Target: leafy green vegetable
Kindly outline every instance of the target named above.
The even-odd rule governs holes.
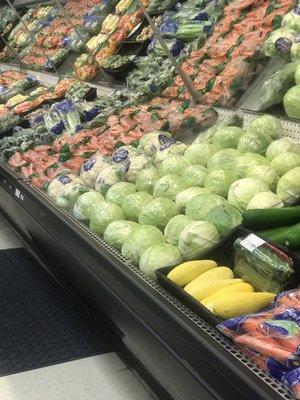
[[[123,212],[127,219],[134,221],[138,221],[138,217],[142,208],[150,202],[153,198],[149,193],[143,192],[135,192],[130,194],[129,194],[124,197],[122,202],[121,205]]]
[[[124,198],[127,194],[133,193],[136,191],[136,187],[134,184],[127,182],[117,182],[109,188],[106,194],[105,199],[118,205],[120,207]]]
[[[89,225],[92,230],[102,236],[106,228],[110,223],[117,220],[121,220],[126,219],[120,207],[113,203],[107,201],[103,201],[94,207],[92,214],[90,217],[90,223]]]
[[[220,127],[216,132],[213,138],[212,139],[212,143],[216,148],[221,149],[231,148],[236,149],[239,142],[244,133],[243,129],[240,128],[235,126],[226,126],[224,127]]]
[[[236,160],[239,155],[240,155],[239,151],[238,151],[234,149],[223,149],[214,154],[208,161],[207,165],[208,169],[212,170],[213,169],[229,169],[235,171],[236,169]]]
[[[222,204],[214,207],[210,210],[205,218],[205,220],[213,224],[218,230],[220,236],[224,236],[237,226],[242,223],[242,215],[238,209],[233,206],[229,204]]]
[[[213,194],[208,194],[204,193],[196,196],[191,199],[187,204],[185,214],[189,217],[195,220],[204,220],[209,210],[218,205],[223,204],[227,201],[220,196]]]
[[[116,183],[124,180],[124,174],[123,169],[121,165],[112,164],[102,170],[101,170],[96,179],[95,184],[95,190],[99,191],[101,194],[105,195],[109,188],[115,184]]]
[[[227,196],[229,188],[233,182],[239,179],[239,178],[238,174],[233,171],[226,169],[217,169],[210,171],[206,178],[205,183],[205,188],[211,192],[211,193],[219,195],[225,198],[227,198]]]
[[[160,179],[160,176],[158,172],[154,167],[144,169],[137,174],[136,183],[136,187],[138,191],[146,192],[152,195],[155,183]]]
[[[276,171],[279,176],[283,175],[290,170],[299,166],[300,166],[300,154],[296,154],[287,152],[277,156],[272,160],[270,164],[272,168]]]
[[[139,226],[137,223],[131,221],[127,221],[123,220],[119,221],[118,220],[109,224],[106,228],[103,237],[105,241],[118,250],[121,250],[123,244],[125,240],[129,235],[135,229]]]
[[[258,165],[250,169],[246,175],[247,178],[253,178],[259,180],[260,180],[266,184],[272,191],[276,190],[277,184],[279,177],[274,169],[269,166],[265,165]]]
[[[172,154],[167,158],[163,161],[161,163],[159,167],[159,172],[161,176],[167,175],[169,174],[182,175],[186,169],[191,165],[190,161],[182,155],[178,154]]]
[[[269,146],[267,150],[266,155],[267,159],[271,160],[275,158],[275,157],[284,153],[291,153],[300,154],[300,145],[288,137],[284,137],[282,138],[272,142]]]
[[[151,225],[155,226],[161,230],[165,230],[164,229],[168,222],[173,216],[177,215],[179,211],[177,205],[172,201],[166,198],[155,198],[143,207],[140,212],[138,219],[139,224]]]
[[[217,149],[212,144],[206,143],[200,143],[198,144],[193,144],[187,148],[184,154],[187,159],[193,164],[198,164],[204,166],[206,166],[208,161],[212,155],[216,153]]]
[[[250,178],[243,178],[233,183],[230,187],[228,194],[228,202],[242,211],[246,209],[250,200],[258,193],[270,191],[269,190],[268,186],[264,183],[256,179]]]
[[[249,152],[258,154],[265,155],[266,151],[268,147],[272,141],[271,137],[267,134],[262,132],[258,133],[253,133],[249,132],[242,136],[238,144],[237,149],[242,153],[249,153]]]
[[[248,204],[247,209],[247,210],[256,209],[279,208],[280,208],[284,207],[284,203],[281,201],[277,195],[271,192],[260,192],[253,197]]]
[[[247,129],[248,132],[260,135],[261,134],[268,134],[271,138],[275,139],[279,138],[282,134],[283,132],[283,128],[280,119],[273,116],[272,115],[264,114],[252,120],[248,126]]]
[[[207,168],[197,164],[193,164],[186,168],[187,169],[183,172],[182,177],[188,186],[196,187],[197,186],[204,186],[206,176],[208,172]]]
[[[196,259],[202,257],[209,250],[213,247],[218,243],[220,239],[218,231],[216,227],[212,224],[208,222],[204,221],[196,221],[186,226],[180,234],[179,238],[178,247],[181,254],[182,254],[183,258],[188,260],[192,259]]]
[[[283,99],[283,103],[285,111],[289,117],[297,119],[300,119],[300,104],[299,100],[300,92],[300,85],[296,85],[289,89],[285,94]]]
[[[138,265],[141,256],[146,249],[154,244],[164,243],[165,239],[161,231],[157,228],[153,226],[149,225],[141,225],[133,230],[126,238],[123,244],[122,249],[122,254],[136,265]]]
[[[104,197],[98,192],[94,191],[89,191],[79,196],[74,206],[73,212],[76,219],[81,220],[89,220],[93,211],[94,207],[101,202],[104,201]]]
[[[139,268],[149,276],[154,279],[155,277],[155,270],[166,266],[175,265],[180,263],[182,259],[181,255],[177,246],[175,246],[165,243],[158,243],[160,244],[155,244],[149,247],[145,250],[141,256],[139,264]]]
[[[175,202],[178,206],[181,211],[184,212],[187,204],[192,198],[198,195],[203,194],[210,193],[207,189],[199,187],[190,187],[178,193],[175,198]]]
[[[173,174],[169,174],[169,175],[164,176],[158,180],[155,184],[153,194],[154,197],[164,197],[173,200],[178,193],[184,190],[187,186],[185,182],[182,177]]]
[[[236,163],[236,170],[238,174],[242,176],[246,176],[249,171],[254,167],[258,165],[269,165],[269,161],[264,157],[258,154],[254,153],[244,153],[237,158]]]
[[[193,222],[195,222],[192,218],[188,217],[185,215],[179,214],[170,219],[164,230],[164,235],[168,243],[169,243],[173,245],[178,245],[179,237],[180,234],[183,229],[188,225]]]
[[[279,198],[283,201],[285,205],[290,206],[296,204],[300,197],[300,167],[296,167],[286,173],[280,178],[278,183],[276,192]]]

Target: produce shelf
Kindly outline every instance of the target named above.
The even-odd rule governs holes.
[[[214,328],[205,322],[122,256],[85,225],[75,220],[71,214],[61,209],[41,191],[31,186],[17,173],[0,160],[0,208],[11,221],[23,237],[34,250],[39,248],[47,262],[49,270],[73,290],[94,312],[98,317],[105,320],[113,331],[117,341],[135,366],[162,399],[184,400],[188,398],[192,400],[231,399],[266,400],[293,399],[292,394],[283,386],[254,364]],[[299,140],[299,127],[296,123],[282,119],[286,134]],[[234,113],[236,109],[217,109],[221,118]],[[246,124],[254,117],[256,113],[249,113],[245,115]]]

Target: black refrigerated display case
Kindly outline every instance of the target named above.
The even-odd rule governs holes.
[[[67,212],[59,208],[40,190],[32,187],[7,165],[0,161],[0,208],[26,242],[44,261],[50,271],[74,293],[109,330],[128,362],[135,367],[162,400],[172,399],[177,400],[206,400],[219,399],[276,400],[293,398],[289,391],[251,362],[233,345],[215,329],[202,320],[132,264],[83,224],[77,221]]]

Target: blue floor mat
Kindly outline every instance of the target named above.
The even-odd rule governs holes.
[[[0,376],[19,372],[107,352],[112,351],[113,347],[105,332],[100,330],[78,305],[75,301],[41,265],[24,249],[0,250]]]

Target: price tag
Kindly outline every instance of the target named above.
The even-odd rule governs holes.
[[[19,198],[21,193],[20,193],[19,189],[16,188],[15,191],[15,195],[18,199]]]
[[[243,240],[240,243],[243,247],[252,252],[252,251],[258,247],[259,247],[265,243],[265,241],[254,234],[250,234]]]

